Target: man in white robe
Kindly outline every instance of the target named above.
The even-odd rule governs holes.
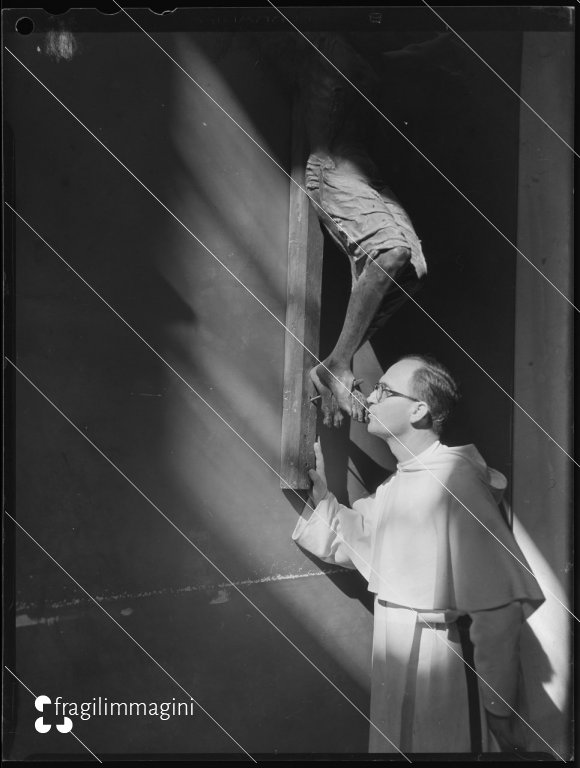
[[[469,633],[474,649],[474,665],[478,678],[483,751],[513,751],[521,748],[515,733],[519,661],[519,637],[522,623],[545,599],[497,505],[507,484],[504,476],[487,466],[475,446],[448,447],[439,442],[441,427],[457,399],[457,388],[449,372],[431,357],[414,356],[401,359],[387,370],[368,399],[369,414],[368,431],[386,441],[398,462],[397,470],[371,497],[354,502],[352,509],[340,504],[327,487],[320,444],[315,445],[316,469],[310,472],[315,513],[300,518],[293,534],[295,542],[324,561],[359,570],[375,594],[369,752],[471,752],[471,744],[466,672],[456,619],[465,614],[471,618]]]

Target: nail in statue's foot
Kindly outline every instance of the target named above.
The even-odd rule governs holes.
[[[310,375],[315,387],[321,396],[321,404],[324,425],[328,427],[341,427],[345,413],[356,421],[367,422],[366,400],[363,394],[356,386],[354,376],[348,368],[342,368],[325,363],[318,365],[311,370]]]

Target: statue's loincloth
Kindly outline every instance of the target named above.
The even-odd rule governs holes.
[[[411,263],[419,279],[427,270],[421,246],[409,217],[388,186],[379,181],[374,180],[365,168],[365,153],[354,150],[350,155],[343,153],[341,157],[317,151],[309,156],[306,167],[306,186],[322,223],[337,244],[358,266],[368,258],[374,260],[381,253],[398,246],[408,247],[411,252]]]

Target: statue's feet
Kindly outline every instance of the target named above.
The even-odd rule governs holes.
[[[368,422],[368,412],[366,408],[366,399],[356,385],[361,382],[355,380],[349,368],[341,368],[321,363],[312,369],[310,373],[311,379],[321,398],[321,405],[324,425],[328,427],[340,427],[346,414],[356,421],[363,422]]]

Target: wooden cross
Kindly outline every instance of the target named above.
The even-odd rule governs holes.
[[[317,394],[308,374],[319,354],[320,309],[322,277],[323,237],[317,217],[305,192],[304,170],[307,157],[307,149],[300,100],[296,98],[293,106],[291,163],[293,180],[290,184],[288,265],[285,352],[281,454],[281,488],[306,489],[310,487],[308,469],[314,468],[313,444],[316,438],[317,408],[309,400]]]

